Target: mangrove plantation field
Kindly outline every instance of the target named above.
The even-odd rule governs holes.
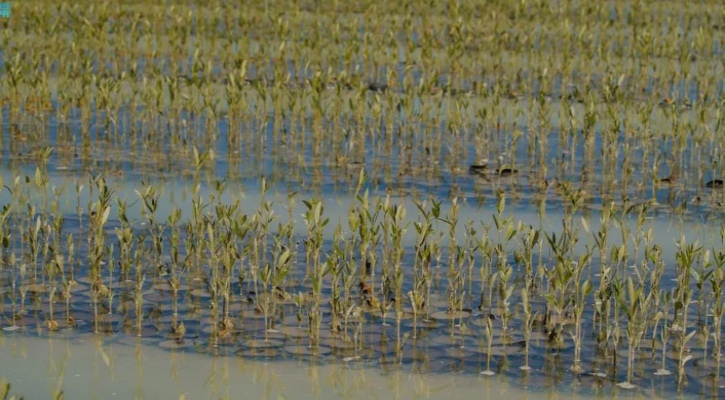
[[[314,386],[310,398],[368,397],[371,393],[353,372],[416,380],[417,393],[397,378],[380,397],[480,397],[479,387],[531,396],[714,398],[725,395],[722,359],[725,273],[725,13],[720,1],[651,0],[291,1],[100,1],[61,2],[41,0],[9,3],[9,15],[0,17],[0,347],[14,350],[0,354],[0,397],[30,395],[40,381],[56,399],[84,387],[104,387],[104,382],[73,384],[64,371],[80,364],[72,358],[95,352],[100,370],[130,371],[131,382],[111,393],[81,391],[73,397],[238,398],[237,377],[262,367],[297,365],[284,374]],[[150,367],[165,357],[194,359],[202,377],[196,388],[172,366],[173,383],[139,382],[169,365]],[[295,392],[273,392],[274,380],[257,397],[295,398]],[[320,370],[335,390],[319,392]]]

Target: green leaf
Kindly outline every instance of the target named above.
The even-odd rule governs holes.
[[[634,287],[633,281],[631,277],[630,276],[627,280],[627,284],[629,299],[630,302],[634,302],[634,300],[638,297],[636,294]]]
[[[2,378],[1,380],[0,378],[0,399],[5,400],[9,394],[11,387],[10,383],[9,383],[4,379],[6,378]]]
[[[515,288],[515,286],[511,285],[513,286],[508,287],[505,291],[505,300],[508,300],[511,296]]]
[[[537,244],[539,239],[540,233],[539,229],[538,231],[537,229],[535,232],[534,230],[534,235],[532,241],[531,240],[532,247]]]
[[[592,292],[593,288],[593,286],[589,280],[586,280],[583,285],[582,287],[582,291],[583,297],[584,298],[588,297],[591,292]]]
[[[279,286],[284,280],[289,271],[288,267],[284,269],[280,270],[276,277],[275,276],[274,286]]]
[[[280,266],[280,267],[288,263],[286,262],[289,261],[290,257],[292,254],[289,249],[288,249],[284,251],[280,257],[279,255],[279,262],[278,266]]]
[[[35,174],[35,182],[38,187],[42,187],[43,185],[43,179],[39,167],[36,167]]]
[[[689,272],[691,272],[691,276],[695,279],[694,280],[699,282],[700,280],[700,274],[696,271],[698,270],[693,269]]]
[[[525,289],[521,289],[521,293],[522,303],[524,306],[525,311],[528,313],[528,306],[529,302],[528,297],[528,293],[526,289],[524,288]]]
[[[101,224],[105,224],[110,214],[110,206],[107,206],[103,212],[103,213],[101,221]]]
[[[583,215],[581,218],[581,222],[584,229],[587,234],[587,236],[590,232],[590,228],[587,220]]]

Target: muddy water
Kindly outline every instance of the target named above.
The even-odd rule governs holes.
[[[613,397],[642,398],[651,394],[639,391],[620,391],[616,388],[598,392],[596,378],[586,378],[572,386],[543,388],[535,381],[527,382],[525,377],[514,379],[503,376],[478,376],[470,374],[418,374],[400,370],[394,371],[367,368],[353,361],[347,363],[269,362],[238,357],[201,355],[194,352],[167,351],[138,342],[117,343],[91,335],[82,335],[71,339],[43,338],[4,333],[0,338],[0,375],[11,382],[13,394],[21,395],[28,399],[52,398],[53,394],[62,390],[66,399],[106,399],[115,398],[180,399],[233,398],[266,399],[415,399],[419,398],[436,399],[520,399],[609,398]]]

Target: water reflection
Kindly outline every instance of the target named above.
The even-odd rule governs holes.
[[[416,374],[397,368],[380,370],[370,369],[357,363],[271,362],[224,355],[203,356],[194,352],[164,351],[144,344],[144,339],[122,345],[100,336],[84,335],[70,339],[37,338],[14,335],[0,336],[0,356],[4,366],[0,371],[0,375],[12,384],[11,393],[29,398],[51,398],[61,392],[68,398],[169,398],[188,399],[211,398],[300,399],[360,399],[379,398],[402,399],[426,398],[497,399],[508,396],[523,399],[592,398],[623,397],[644,398],[649,392],[623,392],[613,388],[605,389],[598,378],[586,377],[571,385],[553,386],[527,374],[516,377],[487,377],[456,374]]]
[[[354,365],[298,362],[272,363],[238,357],[221,356],[205,357],[192,352],[164,351],[145,345],[142,338],[132,345],[120,345],[98,336],[87,336],[70,339],[45,339],[10,335],[0,338],[0,354],[4,367],[0,374],[12,384],[12,393],[31,398],[51,398],[62,391],[66,398],[177,398],[181,399],[220,398],[292,399],[371,398],[438,398],[453,396],[460,398],[496,398],[507,393],[513,393],[520,398],[543,398],[544,392],[532,392],[511,388],[504,380],[466,376],[420,375],[398,370],[381,372]]]

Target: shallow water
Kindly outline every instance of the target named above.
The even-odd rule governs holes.
[[[578,383],[544,388],[534,379],[493,376],[475,376],[468,374],[421,374],[398,370],[388,371],[362,366],[355,361],[346,363],[271,362],[237,357],[200,355],[193,352],[167,351],[137,343],[118,344],[107,338],[85,335],[70,339],[54,339],[20,335],[1,335],[0,340],[0,374],[12,383],[12,393],[21,394],[29,399],[50,398],[61,389],[67,398],[107,399],[112,398],[194,399],[219,398],[288,399],[418,399],[492,399],[509,398],[533,400],[567,398],[593,399],[598,398],[658,398],[649,392],[596,389],[598,378],[584,378]]]
[[[669,262],[674,262],[675,244],[682,236],[689,242],[697,241],[705,247],[711,247],[719,242],[718,230],[723,218],[719,212],[705,211],[697,207],[688,209],[680,218],[669,211],[658,213],[658,208],[654,205],[643,226],[645,230],[652,229],[654,243],[662,244],[664,258]],[[302,236],[307,233],[302,215],[304,208],[303,200],[313,198],[321,200],[324,205],[324,213],[332,222],[325,227],[325,237],[330,239],[339,221],[346,228],[348,213],[351,207],[357,205],[357,199],[349,193],[330,190],[320,194],[297,195],[294,205],[295,234]],[[233,185],[222,194],[222,202],[228,204],[241,197],[240,210],[249,215],[254,213],[263,199],[271,202],[274,214],[286,220],[289,214],[288,193],[284,185],[272,185],[263,198],[260,192],[261,180],[253,180],[251,185]],[[164,222],[176,208],[182,210],[182,224],[191,218],[192,188],[189,179],[170,178],[151,182],[157,186],[160,193],[156,219]],[[530,204],[514,202],[506,207],[505,216],[546,232],[560,234],[562,229],[561,223],[564,213],[559,202],[555,199],[547,200],[544,215],[540,214],[538,207]],[[84,206],[97,199],[90,195],[87,180],[68,177],[66,172],[61,173],[52,171],[50,185],[65,189],[57,200],[59,211],[71,223],[78,225],[76,205]],[[456,237],[460,242],[465,236],[465,223],[472,221],[474,227],[490,224],[496,211],[496,201],[492,199],[480,204],[474,199],[462,198]],[[142,220],[142,209],[136,191],[142,188],[145,181],[136,177],[109,177],[108,182],[118,198],[123,199],[129,204],[127,215],[130,220]],[[414,201],[426,200],[408,194],[392,194],[391,203],[404,206],[408,212],[403,224],[411,224],[419,218]],[[592,233],[601,229],[601,206],[580,212],[575,221],[580,229],[582,220],[586,221]],[[403,243],[409,250],[415,243],[415,230],[409,227],[403,237]],[[0,174],[0,179],[7,184],[13,182],[20,173],[3,170]],[[199,187],[202,198],[208,199],[215,194],[209,184],[202,182]],[[113,206],[109,214],[110,224],[117,224],[118,207]],[[450,213],[451,201],[442,200],[441,211],[443,215]],[[10,202],[13,198],[7,190],[1,190],[0,201]],[[40,204],[42,196],[38,193],[29,193],[31,200]],[[77,197],[72,186],[77,183],[85,187]],[[613,235],[612,244],[621,244],[621,235]],[[626,219],[631,229],[636,226],[633,216]],[[582,251],[587,242],[580,242],[577,250]],[[32,177],[32,169],[25,173]],[[621,204],[614,210],[621,210]],[[719,191],[712,195],[720,195]]]
[[[626,375],[626,294],[626,278],[633,278],[648,293],[651,271],[642,244],[612,228],[607,245],[608,263],[626,249],[614,283],[602,289],[619,297],[605,317],[619,325],[602,324],[593,295],[583,301],[582,374],[570,370],[574,356],[570,298],[552,324],[551,272],[594,246],[604,209],[611,204],[617,216],[634,209],[620,225],[633,230],[638,207],[648,205],[642,228],[661,252],[662,290],[676,290],[678,239],[704,246],[710,259],[720,249],[725,191],[706,187],[706,181],[721,177],[723,161],[719,100],[722,96],[722,29],[712,29],[712,4],[646,4],[616,1],[599,10],[582,1],[558,4],[472,3],[469,14],[451,18],[459,4],[420,7],[415,18],[392,2],[358,11],[358,5],[338,5],[334,15],[313,8],[294,13],[285,4],[278,10],[238,9],[223,2],[210,9],[202,4],[170,8],[141,3],[98,27],[101,37],[76,46],[73,37],[57,40],[44,23],[68,12],[92,22],[99,19],[95,7],[75,9],[22,5],[5,38],[19,58],[0,48],[0,85],[16,86],[6,78],[16,63],[27,76],[0,107],[0,204],[15,203],[0,246],[0,370],[25,397],[49,397],[35,382],[44,377],[71,397],[236,397],[252,385],[255,397],[308,397],[482,397],[541,398],[603,396],[668,397],[679,391],[699,398],[724,395],[713,354],[713,292],[689,284],[696,297],[680,305],[690,316],[675,330],[671,300],[659,325],[651,323],[661,303],[651,307],[633,366],[636,389],[619,389]],[[443,249],[427,262],[429,291],[423,315],[405,298],[390,299],[379,262],[344,289],[345,308],[353,321],[342,322],[333,302],[338,285],[327,276],[321,285],[320,347],[309,348],[311,304],[296,305],[287,295],[309,295],[313,287],[307,265],[303,200],[322,199],[330,222],[323,230],[323,261],[367,268],[347,221],[361,169],[368,175],[361,189],[407,209],[402,245],[402,297],[414,290],[417,239],[413,223],[421,221],[412,199],[441,200],[443,216],[451,211],[453,197],[461,204],[459,223],[449,237],[443,220],[434,223]],[[216,180],[230,184],[217,205],[240,201],[240,212],[250,216],[260,208],[262,176],[270,186],[271,211],[296,223],[284,248],[294,249],[293,269],[280,285],[249,285],[250,260],[241,256],[224,287],[234,292],[223,306],[231,318],[220,321],[221,300],[211,264],[217,249],[205,248],[204,223],[217,222],[212,205],[206,208],[197,232],[185,231],[194,200],[210,205]],[[499,193],[508,199],[504,217],[541,231],[536,278],[523,271],[521,230],[500,254],[485,260],[464,228],[469,221],[483,240],[483,224],[492,225]],[[94,259],[89,229],[96,193],[87,187],[96,176],[104,176],[114,193],[100,258]],[[181,211],[180,248],[190,242],[195,260],[171,261],[170,228],[153,231],[177,209]],[[564,222],[574,226],[578,241],[559,263],[542,235],[561,235]],[[75,278],[78,283],[63,300],[53,296],[69,278],[54,256],[69,257],[67,239],[75,239]],[[136,256],[121,255],[115,229],[125,227],[115,200],[126,200]],[[530,287],[533,311],[550,319],[536,320],[531,339],[524,342],[520,289]],[[43,257],[31,253],[33,222],[51,223],[65,217],[59,238],[42,229]],[[147,220],[135,193],[150,184],[161,190],[154,223]],[[596,251],[582,278],[559,294],[566,298],[586,279],[600,283],[600,252]],[[376,306],[358,283],[375,279],[380,306],[406,304],[397,315]],[[33,66],[36,43],[72,55]],[[268,325],[257,306],[278,288],[282,293]],[[270,245],[277,228],[273,226],[261,247],[267,262],[283,251]],[[106,84],[117,84],[109,115],[98,97]],[[685,362],[682,388],[673,376],[654,375],[661,362],[672,372]],[[97,59],[80,69],[77,48],[88,46]],[[449,46],[458,28],[468,36],[459,55]],[[456,243],[470,263],[451,273]],[[664,353],[653,329],[673,328]],[[237,101],[226,96],[230,76],[240,76]],[[38,85],[50,98],[36,99],[35,69],[49,73]],[[578,193],[584,200],[570,221],[564,211]],[[353,243],[344,257],[334,256],[341,236]],[[531,372],[524,372],[523,342],[529,343]],[[384,259],[392,250],[380,244],[368,253]],[[467,168],[485,157],[490,167],[475,173]],[[130,262],[138,269],[121,273],[114,262]],[[701,256],[686,276],[704,273]],[[101,258],[99,279],[94,282],[90,265]],[[48,178],[48,185],[34,184],[36,169]],[[285,207],[291,192],[298,192],[292,212]],[[698,333],[689,343],[679,343],[685,332]],[[100,286],[113,296],[95,301]],[[185,46],[173,44],[187,26]],[[519,170],[510,177],[497,172],[500,167]],[[194,153],[213,151],[203,164]],[[159,234],[159,253],[149,234]],[[222,223],[217,238],[231,230]],[[193,73],[208,61],[209,71]],[[52,147],[46,161],[38,153]],[[504,283],[505,266],[514,272]],[[452,310],[459,295],[461,312]],[[467,284],[451,289],[457,278]],[[490,246],[500,245],[500,232]]]
[[[585,338],[583,348],[584,373],[578,376],[570,371],[574,343],[567,335],[561,345],[551,345],[543,331],[536,328],[529,343],[531,372],[520,371],[523,360],[520,309],[512,307],[515,315],[509,327],[513,332],[502,335],[499,319],[494,324],[494,344],[489,352],[485,331],[487,314],[498,309],[484,306],[487,284],[478,273],[478,258],[465,302],[472,312],[454,320],[447,313],[446,252],[434,270],[435,288],[429,300],[430,321],[414,322],[408,306],[401,320],[401,334],[418,336],[416,341],[409,338],[400,356],[393,348],[399,336],[393,311],[384,320],[376,309],[366,310],[363,322],[344,325],[344,333],[328,332],[332,322],[329,305],[323,305],[322,347],[314,352],[308,350],[307,324],[295,319],[297,307],[289,302],[276,307],[271,344],[265,344],[263,319],[248,299],[254,296],[248,284],[231,283],[230,311],[236,322],[232,335],[215,346],[216,318],[209,310],[211,295],[202,281],[181,274],[183,285],[175,296],[155,268],[143,268],[149,279],[138,287],[134,275],[124,278],[115,270],[113,281],[104,267],[102,277],[114,293],[111,315],[105,301],[99,302],[99,325],[95,324],[92,287],[85,261],[77,267],[77,286],[68,310],[64,302],[56,300],[52,317],[47,303],[48,289],[25,286],[28,294],[21,307],[27,311],[19,321],[13,317],[20,307],[9,285],[18,269],[5,269],[5,283],[0,336],[14,343],[34,334],[71,349],[72,356],[102,342],[122,361],[143,352],[147,360],[177,354],[182,361],[190,356],[208,363],[259,365],[295,371],[294,366],[314,365],[332,375],[337,365],[348,364],[372,374],[402,376],[405,383],[417,376],[419,380],[439,379],[444,392],[461,391],[461,395],[475,394],[475,386],[484,382],[497,393],[527,387],[534,391],[515,392],[527,396],[553,396],[575,390],[577,396],[618,395],[666,396],[677,389],[675,380],[651,374],[659,364],[659,352],[654,362],[649,361],[651,349],[649,342],[640,346],[637,368],[638,389],[624,390],[617,386],[626,375],[626,348],[615,351],[620,361],[612,365],[612,354],[602,353],[593,337]],[[642,226],[652,231],[652,243],[660,244],[666,265],[663,287],[673,288],[676,242],[683,235],[687,242],[697,241],[708,248],[718,245],[719,234],[704,212],[677,218],[669,213],[648,218]],[[51,184],[69,187],[58,200],[59,212],[66,216],[64,232],[83,239],[88,232],[89,221],[85,212],[79,220],[75,207],[95,200],[86,188],[77,199],[72,188],[76,182],[63,171],[52,172]],[[561,234],[562,208],[555,202],[542,214],[532,207],[516,203],[506,208],[504,215],[548,233]],[[161,193],[156,218],[163,222],[175,209],[190,210],[192,197],[187,179],[157,180]],[[712,358],[705,356],[701,344],[691,344],[697,366],[688,369],[686,393],[720,393],[724,389],[714,386]],[[324,228],[325,248],[330,249],[337,221],[345,226],[348,213],[358,200],[342,193],[329,192],[322,196],[326,215],[333,223]],[[145,232],[140,203],[133,204],[143,183],[133,177],[111,178],[107,184],[131,205],[127,215],[138,232]],[[240,210],[253,215],[262,199],[259,189],[232,187],[220,198],[226,204],[241,196]],[[489,225],[496,211],[495,204],[479,206],[462,201],[459,219]],[[292,293],[310,291],[305,273],[304,246],[300,245],[295,269],[290,273],[286,289]],[[273,212],[287,219],[287,194],[281,186],[273,186],[264,198],[273,201]],[[576,216],[574,223],[582,233],[585,220],[591,233],[600,230],[601,211],[593,209]],[[306,236],[302,199],[310,197],[301,195],[295,204],[295,237],[300,244]],[[391,195],[391,203],[405,206],[408,211],[404,224],[419,220],[411,197]],[[404,265],[412,265],[416,233],[409,227],[401,242],[405,250]],[[117,208],[113,206],[105,230],[113,237],[113,229],[121,226]],[[592,304],[584,313],[584,326],[594,331],[595,318]],[[359,326],[361,338],[359,350],[354,350],[348,339]],[[187,332],[181,341],[171,332],[178,322],[184,322]],[[676,370],[677,354],[668,351],[665,364],[672,371]],[[134,305],[138,292],[143,296],[141,326]],[[88,250],[85,240],[78,242],[78,259],[85,260]],[[44,324],[50,319],[60,320],[59,330],[51,333]],[[332,288],[327,281],[322,289],[324,303],[331,298]],[[201,183],[200,192],[203,199],[214,196],[209,186]],[[571,256],[578,256],[590,242],[582,239]],[[541,299],[532,300],[533,309],[543,312],[546,303]],[[466,238],[463,222],[454,235],[460,243]],[[367,392],[367,387],[352,386],[344,389],[358,394]],[[403,398],[414,393],[387,385],[387,390],[400,391]],[[621,236],[613,234],[609,245],[621,245]],[[4,172],[4,182],[14,182],[16,174]],[[442,203],[441,214],[451,212],[451,202]],[[75,320],[71,325],[62,321],[69,310]],[[356,373],[343,368],[347,380],[357,379]],[[29,193],[33,202],[42,203],[42,195]],[[480,376],[481,371],[494,370],[494,378]],[[237,383],[232,380],[222,386],[231,391]],[[4,189],[0,199],[11,200],[10,192]],[[180,390],[193,391],[183,378]],[[162,390],[147,383],[141,390]],[[200,386],[216,396],[216,387]],[[105,334],[95,337],[91,332],[100,329]],[[631,218],[626,220],[631,229],[637,224]],[[161,261],[170,261],[167,248]],[[690,308],[693,315],[699,310],[694,303]],[[116,390],[130,390],[127,386],[119,385]],[[404,283],[404,291],[410,290],[410,282]],[[513,296],[513,303],[520,301],[518,293]],[[104,353],[94,350],[101,361]],[[191,217],[184,212],[182,223]],[[188,235],[181,232],[182,244]],[[589,275],[596,285],[597,275]],[[571,335],[571,325],[563,333]],[[381,398],[391,394],[381,391]]]
[[[248,284],[233,282],[230,312],[236,322],[231,335],[215,344],[216,320],[209,308],[211,295],[203,283],[188,276],[175,296],[162,277],[147,280],[138,291],[134,277],[121,279],[118,271],[109,286],[114,293],[113,312],[108,314],[107,301],[99,301],[99,325],[95,324],[93,295],[85,266],[76,271],[78,283],[68,309],[63,301],[54,301],[53,318],[47,303],[47,290],[28,287],[24,318],[13,321],[11,317],[21,306],[12,303],[12,292],[6,286],[0,337],[12,345],[6,348],[20,348],[25,340],[37,340],[38,345],[64,349],[72,357],[96,357],[95,364],[111,353],[128,365],[137,354],[149,361],[155,371],[156,356],[181,360],[179,367],[169,366],[170,371],[183,371],[186,360],[208,364],[223,363],[227,369],[264,368],[290,373],[301,366],[314,365],[328,375],[335,375],[342,364],[360,372],[342,368],[344,381],[359,379],[357,374],[382,376],[384,383],[392,373],[402,388],[386,386],[379,394],[384,398],[399,390],[403,398],[414,395],[402,382],[418,379],[427,383],[420,391],[445,386],[445,398],[451,390],[474,395],[476,385],[489,385],[493,392],[510,391],[535,398],[574,391],[580,396],[637,395],[664,396],[677,388],[673,380],[653,375],[649,370],[660,363],[646,361],[637,363],[638,389],[625,391],[617,387],[625,373],[621,360],[617,368],[610,368],[611,356],[600,353],[593,338],[584,339],[583,357],[587,370],[578,376],[570,371],[574,343],[567,336],[561,346],[551,345],[540,328],[535,330],[530,341],[529,372],[522,372],[523,358],[520,313],[516,307],[509,334],[502,335],[499,320],[495,322],[493,347],[488,350],[485,331],[488,307],[453,320],[447,313],[445,265],[434,268],[436,287],[429,301],[430,321],[420,316],[415,323],[408,305],[401,321],[402,334],[411,335],[400,355],[393,349],[398,336],[395,312],[382,319],[379,310],[367,309],[361,322],[345,324],[343,333],[328,331],[332,323],[329,305],[323,304],[322,343],[314,352],[308,348],[307,321],[295,319],[298,309],[291,301],[278,305],[274,315],[270,343],[265,343],[263,319],[245,297],[254,296]],[[669,263],[674,263],[675,239],[684,233],[688,241],[698,240],[706,246],[713,246],[718,237],[709,235],[701,224],[651,219],[645,225],[653,231],[653,242],[663,245],[663,257]],[[688,392],[718,393],[723,390],[709,385],[713,361],[696,352],[702,348],[695,346],[692,352],[700,366],[688,370]],[[511,215],[527,224],[540,224],[548,232],[560,232],[556,225],[563,215],[553,207],[542,221],[532,211],[516,210]],[[188,207],[183,194],[185,185],[165,185],[159,213],[163,218],[171,212],[171,207]],[[290,273],[286,288],[292,293],[310,290],[305,282],[304,257],[300,254],[297,268]],[[325,199],[326,213],[332,220],[344,219],[353,198]],[[187,384],[194,379],[180,379],[171,388],[214,395],[221,389],[202,384],[207,375],[197,385]],[[460,219],[489,221],[495,209],[461,207]],[[65,232],[81,236],[89,224],[68,215]],[[260,200],[260,192],[246,192],[243,209],[251,214]],[[474,270],[470,291],[486,294],[486,285]],[[141,324],[133,304],[138,292],[143,297]],[[584,312],[584,327],[594,325],[593,305]],[[666,365],[673,371],[676,367],[676,354],[668,351]],[[60,330],[52,332],[44,325],[49,319],[58,319]],[[177,322],[185,323],[186,333],[180,337],[172,332]],[[409,253],[416,236],[408,232],[403,242]],[[665,271],[663,287],[672,287],[673,270]],[[466,303],[476,307],[485,300],[476,296],[467,296]],[[330,299],[332,288],[327,282],[322,289],[324,303]],[[239,382],[231,380],[220,386],[231,393]],[[162,390],[148,383],[132,392]],[[648,343],[641,346],[640,355],[644,361],[649,357]],[[129,368],[111,369],[108,374],[131,374]],[[347,337],[361,335],[357,351]],[[538,299],[531,302],[536,310],[543,311],[544,301]],[[410,209],[415,209],[410,199],[394,199]],[[296,236],[304,238],[303,222],[298,220]],[[359,390],[355,396],[369,389],[351,384],[347,391]],[[44,358],[27,357],[28,369]],[[591,217],[590,230],[598,231],[600,223]],[[69,310],[74,319],[71,325],[62,321]],[[489,369],[496,373],[492,378],[478,375]],[[111,282],[106,270],[101,274],[105,282]],[[283,216],[286,210],[278,205],[274,209]],[[132,390],[126,385],[118,385],[115,390]],[[626,358],[625,349],[616,351],[619,357]],[[119,221],[110,220],[108,227],[119,226]],[[269,196],[283,202],[285,195]],[[133,182],[126,181],[118,184],[132,186]],[[101,336],[90,333],[100,328]],[[444,213],[451,207],[448,203],[442,209]],[[333,235],[329,226],[325,237]],[[10,272],[6,271],[5,278],[10,281]],[[143,365],[132,364],[137,371]],[[513,387],[528,388],[519,392]],[[149,277],[157,273],[148,269]],[[456,236],[462,241],[463,231]],[[85,251],[82,243],[77,251]],[[0,376],[8,375],[0,368]],[[412,264],[409,256],[403,261]]]

